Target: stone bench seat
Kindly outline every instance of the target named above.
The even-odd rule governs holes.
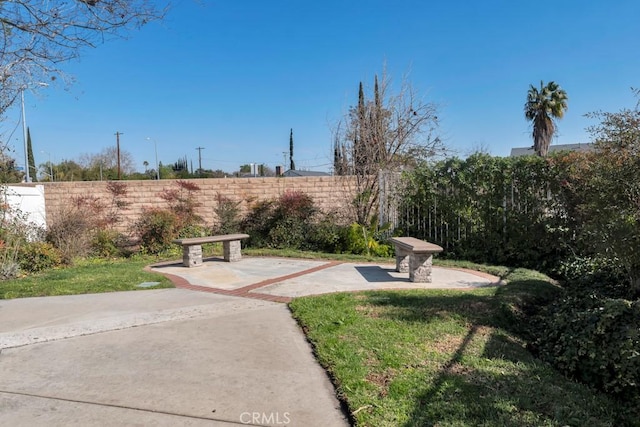
[[[411,282],[424,283],[432,283],[432,254],[441,252],[443,248],[437,245],[412,237],[394,237],[389,240],[395,245],[396,261],[396,271],[403,273],[409,272],[409,278]]]
[[[226,262],[235,262],[241,260],[241,240],[250,237],[246,234],[229,234],[225,235],[221,235],[201,237],[176,239],[172,242],[183,246],[183,264],[187,267],[195,267],[203,265],[202,256],[202,244],[221,242],[223,243],[223,257]]]

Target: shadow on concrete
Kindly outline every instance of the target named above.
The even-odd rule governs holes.
[[[355,268],[366,281],[371,283],[382,282],[409,282],[409,277],[401,278],[395,277],[390,274],[391,272],[395,272],[395,270],[391,268],[385,268],[378,266],[356,266]]]

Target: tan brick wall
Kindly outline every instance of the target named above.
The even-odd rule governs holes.
[[[216,221],[214,210],[216,203],[216,194],[221,194],[233,200],[240,201],[242,210],[245,214],[253,202],[263,200],[274,199],[288,191],[299,191],[307,194],[313,198],[316,206],[325,211],[339,210],[345,213],[349,202],[354,197],[348,196],[353,192],[344,177],[326,177],[254,178],[191,179],[187,181],[195,184],[201,189],[195,193],[198,201],[197,213],[204,218],[207,225],[213,225]],[[146,180],[142,181],[120,181],[126,185],[127,195],[122,199],[128,204],[127,208],[121,211],[122,222],[117,227],[124,230],[138,218],[145,208],[166,208],[169,204],[159,196],[165,190],[179,188],[175,180]],[[48,219],[71,203],[74,197],[92,196],[101,200],[106,204],[110,204],[111,198],[106,181],[88,181],[84,182],[67,182],[41,183],[45,188],[45,202]]]

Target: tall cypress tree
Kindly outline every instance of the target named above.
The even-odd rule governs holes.
[[[366,111],[365,108],[365,100],[363,87],[363,83],[361,81],[359,84],[358,103],[356,113],[356,122],[354,131],[353,152],[353,156],[354,170],[357,176],[364,174],[364,164],[366,160],[365,136],[363,135],[364,129]]]
[[[295,164],[293,158],[293,132],[291,128],[290,135],[290,170],[295,170]]]
[[[27,167],[29,168],[29,175],[33,182],[37,182],[37,171],[35,167],[35,163],[32,146],[31,138],[30,134],[30,130],[31,129],[27,128],[27,151],[28,163]]]

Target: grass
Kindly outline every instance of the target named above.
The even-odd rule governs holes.
[[[530,270],[455,264],[449,266],[473,267],[498,274],[509,282],[506,286],[468,291],[425,290],[421,291],[374,291],[351,294],[333,294],[295,299],[289,306],[314,346],[317,358],[332,376],[340,397],[347,405],[357,426],[605,426],[638,425],[638,410],[615,401],[607,396],[567,379],[529,353],[524,342],[515,332],[522,317],[522,307],[552,298],[557,294],[558,287],[545,276]]]
[[[0,299],[79,294],[164,288],[173,287],[172,283],[162,275],[143,271],[144,267],[156,261],[149,257],[137,257],[130,259],[95,259],[79,260],[74,266],[49,270],[36,274],[12,280],[0,281]],[[160,282],[160,284],[152,288],[140,288],[136,286],[144,282]]]

